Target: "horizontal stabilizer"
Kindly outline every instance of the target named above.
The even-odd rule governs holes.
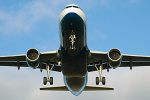
[[[106,87],[102,87],[90,86],[86,86],[84,90],[82,91],[96,91],[109,90],[114,90],[114,88]]]
[[[114,90],[114,88],[106,87],[100,87],[90,86],[86,86],[84,90],[82,91],[96,91],[109,90]],[[40,88],[40,90],[44,90],[57,91],[69,91],[67,87],[65,86],[59,86],[57,87],[46,87]]]
[[[57,91],[69,91],[67,87],[65,86],[59,86],[57,87],[46,87],[40,88],[40,90],[44,90]]]

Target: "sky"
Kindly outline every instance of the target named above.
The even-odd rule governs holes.
[[[51,51],[58,50],[60,44],[59,35],[59,16],[64,7],[70,4],[78,4],[85,14],[87,19],[88,41],[88,46],[90,50],[108,52],[112,48],[117,48],[121,50],[122,54],[146,55],[150,55],[150,38],[150,1],[148,0],[83,0],[0,0],[0,56],[10,55],[25,54],[29,48],[35,48],[41,52]],[[69,92],[62,92],[40,91],[39,88],[44,86],[43,83],[43,77],[47,76],[45,70],[41,73],[39,69],[26,68],[22,68],[18,71],[16,67],[5,67],[1,66],[0,71],[0,100],[8,100],[12,99],[17,100],[42,100],[52,99],[59,100],[61,99],[66,100],[81,100],[85,99],[87,100],[96,99],[109,100],[107,99],[116,100],[116,99],[123,100],[150,100],[150,77],[150,66],[144,67],[134,67],[132,71],[130,71],[130,68],[121,68],[113,69],[108,73],[104,69],[102,75],[106,77],[106,87],[114,87],[115,91],[110,91],[82,92],[82,94],[78,96],[74,96]],[[52,72],[49,74],[54,77],[54,86],[64,85],[62,73]],[[88,74],[88,85],[92,85],[95,86],[95,77],[98,77],[98,72],[92,72]]]

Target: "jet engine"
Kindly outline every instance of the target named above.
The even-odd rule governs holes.
[[[108,54],[108,59],[109,61],[108,62],[110,67],[115,68],[119,67],[121,63],[122,59],[121,51],[119,49],[115,48],[114,48],[110,50]]]
[[[39,66],[39,62],[40,54],[37,49],[32,48],[28,50],[26,54],[26,60],[29,67],[35,68]]]

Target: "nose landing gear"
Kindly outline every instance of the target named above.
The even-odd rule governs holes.
[[[105,77],[102,77],[102,71],[103,67],[101,63],[99,69],[98,68],[95,64],[95,67],[99,73],[99,77],[96,77],[96,85],[99,85],[99,82],[102,82],[102,85],[105,85],[106,84],[106,80]]]

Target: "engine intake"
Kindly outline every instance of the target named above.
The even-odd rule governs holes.
[[[28,50],[26,54],[26,60],[29,67],[35,68],[39,66],[39,60],[40,54],[37,49],[33,48],[32,48]]]
[[[122,59],[121,51],[119,49],[115,48],[114,48],[110,50],[108,54],[108,56],[109,62],[108,62],[110,67],[115,68],[119,67],[121,63]]]

